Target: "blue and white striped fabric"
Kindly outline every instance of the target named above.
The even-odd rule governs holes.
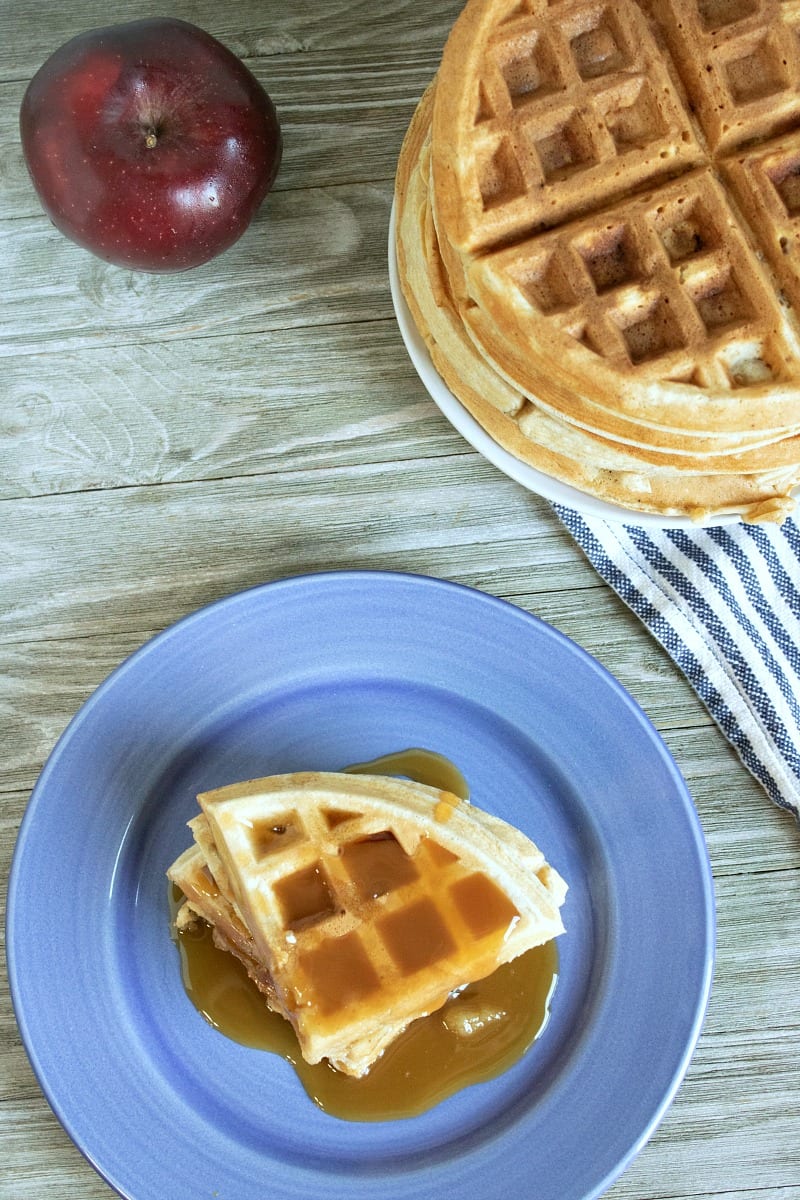
[[[638,616],[670,654],[748,768],[776,804],[793,812],[800,821],[800,530],[793,519],[776,526],[738,524],[700,529],[651,530],[589,518],[558,505],[557,513],[598,572]]]

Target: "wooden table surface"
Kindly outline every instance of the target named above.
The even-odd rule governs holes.
[[[46,10],[3,0],[0,51],[0,352],[0,712],[2,720],[1,873],[6,880],[17,827],[43,761],[73,713],[113,668],[152,635],[201,605],[263,581],[331,568],[370,568],[419,572],[471,585],[533,612],[574,639],[613,672],[644,708],[672,750],[696,801],[713,862],[718,906],[718,950],[714,988],[703,1035],[680,1093],[652,1140],[607,1194],[613,1200],[796,1200],[800,1191],[800,833],[749,776],[669,658],[594,573],[548,506],[482,460],[445,421],[422,388],[401,344],[389,297],[386,246],[394,170],[401,138],[459,8],[457,0],[402,0],[390,7],[351,0],[164,4],[159,11],[200,23],[242,56],[276,101],[285,136],[285,156],[276,187],[244,240],[215,262],[187,274],[159,277],[109,267],[63,239],[43,215],[24,170],[16,121],[25,85],[44,58],[71,35],[109,21],[153,14],[144,0],[111,7],[73,0]],[[64,1134],[37,1086],[20,1041],[4,977],[0,1004],[0,1196],[11,1200],[100,1200],[112,1194]]]

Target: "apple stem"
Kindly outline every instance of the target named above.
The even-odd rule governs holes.
[[[155,129],[151,129],[147,130],[145,138],[145,145],[147,149],[152,149],[156,147],[158,139]]]

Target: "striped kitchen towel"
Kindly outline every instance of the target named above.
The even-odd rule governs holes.
[[[708,528],[654,530],[588,518],[558,504],[557,513],[595,567],[671,655],[745,764],[776,804],[793,812],[800,822],[800,530],[792,518],[777,526],[735,524]]]

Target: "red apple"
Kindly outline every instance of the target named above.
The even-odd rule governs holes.
[[[130,268],[154,271],[182,270],[202,264],[231,246],[243,234],[273,183],[281,157],[281,133],[272,100],[241,61],[215,38],[187,22],[169,18],[154,18],[89,31],[64,44],[41,67],[28,86],[21,108],[20,125],[23,152],[34,185],[47,214],[63,234],[107,261]]]

